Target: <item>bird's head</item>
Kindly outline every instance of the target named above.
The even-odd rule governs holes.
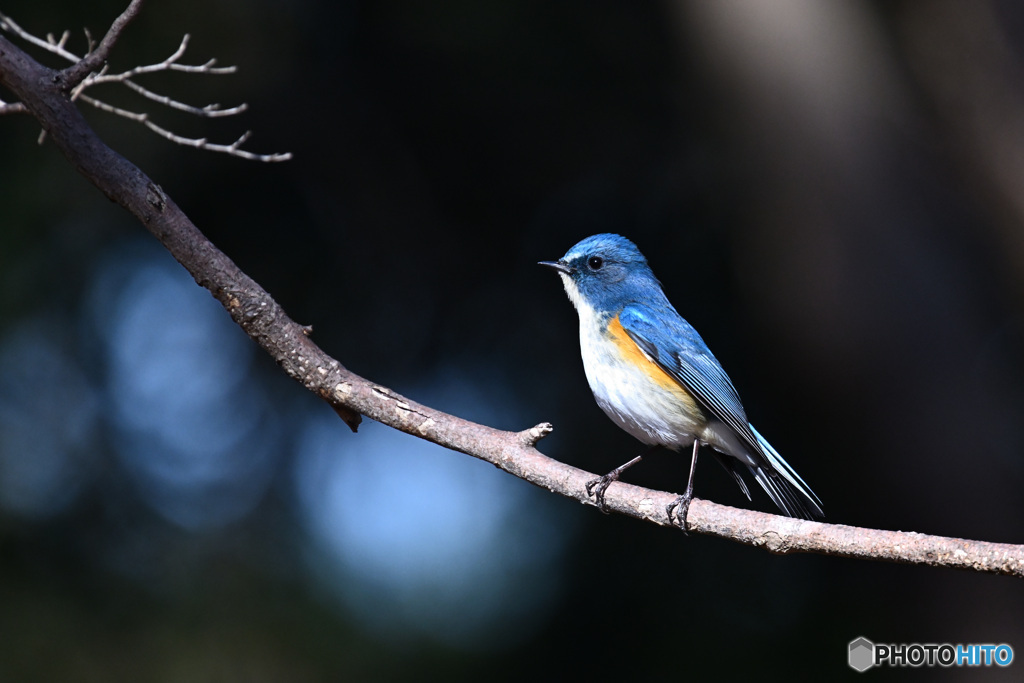
[[[558,261],[543,261],[538,263],[558,272],[569,297],[579,311],[616,312],[628,303],[663,298],[660,285],[647,264],[646,260],[634,243],[624,237],[613,234],[599,234],[588,237],[576,244]]]

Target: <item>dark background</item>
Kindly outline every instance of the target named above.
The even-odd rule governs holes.
[[[593,232],[618,231],[638,243],[681,314],[694,324],[734,379],[752,421],[824,500],[828,522],[1024,543],[1024,375],[1021,316],[1024,305],[1024,14],[1014,2],[743,3],[587,2],[212,2],[149,3],[110,59],[115,72],[166,58],[189,31],[188,63],[237,64],[236,76],[155,75],[138,81],[193,105],[250,103],[238,119],[194,120],[107,85],[92,95],[151,115],[177,133],[227,143],[249,128],[253,152],[294,152],[294,161],[270,166],[176,146],[127,121],[91,110],[86,114],[106,141],[156,180],[208,236],[315,334],[316,342],[354,371],[432,406],[509,430],[551,420],[557,429],[540,450],[589,471],[606,472],[640,450],[595,407],[579,361],[576,317],[555,276],[536,266]],[[163,681],[518,680],[527,676],[791,680],[848,675],[846,643],[861,635],[877,642],[1007,643],[1024,653],[1024,587],[1014,578],[810,556],[779,557],[717,539],[671,532],[553,497],[484,464],[368,422],[352,435],[328,408],[282,375],[139,225],[73,171],[25,115],[0,118],[0,678],[7,680]],[[1,10],[38,35],[72,29],[71,50],[83,51],[82,25],[98,38],[126,3],[8,0]],[[629,472],[632,482],[678,492],[684,487],[687,459],[665,453]],[[773,510],[760,490],[750,505],[718,467],[703,459],[697,479],[697,497]],[[1002,670],[870,672],[869,676],[1009,681],[1024,663]]]

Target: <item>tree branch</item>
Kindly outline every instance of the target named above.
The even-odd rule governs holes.
[[[99,70],[106,61],[114,45],[128,24],[135,19],[141,8],[143,0],[131,0],[127,9],[118,17],[114,21],[100,43],[83,58],[65,69],[60,75],[64,90],[69,91],[83,81],[91,73]]]
[[[88,125],[55,76],[57,72],[42,66],[0,35],[0,83],[14,92],[41,124],[70,163],[106,195],[132,213],[192,275],[198,284],[208,289],[249,336],[271,355],[287,374],[329,403],[355,431],[362,415],[402,431],[486,461],[511,474],[553,492],[592,505],[585,486],[595,475],[548,458],[533,447],[553,429],[545,423],[519,433],[496,430],[426,407],[348,371],[307,337],[308,329],[291,320],[271,296],[206,239],[169,196],[142,171],[105,145]],[[836,556],[959,568],[1024,577],[1024,546],[991,543],[812,522],[734,508],[694,499],[689,511],[689,530],[764,548],[774,553],[813,552]],[[617,482],[607,489],[605,500],[610,510],[665,526],[671,525],[664,509],[676,495]]]
[[[217,67],[215,58],[196,65],[179,63],[188,48],[190,36],[185,34],[176,50],[161,62],[137,66],[120,73],[108,73],[106,59],[123,30],[135,17],[141,7],[142,0],[132,0],[131,5],[115,21],[99,45],[94,50],[94,43],[86,30],[89,51],[82,58],[65,48],[71,33],[65,30],[58,41],[49,33],[44,41],[27,31],[9,17],[0,12],[0,27],[23,40],[73,63],[68,68],[53,73],[54,84],[70,95],[71,101],[81,100],[101,110],[142,124],[162,137],[177,144],[230,155],[253,161],[274,162],[291,160],[291,153],[259,154],[241,149],[241,145],[252,135],[248,131],[231,144],[214,144],[203,138],[190,138],[173,133],[152,121],[148,112],[136,112],[112,105],[83,93],[98,84],[111,83],[122,84],[152,102],[197,116],[211,118],[234,116],[248,110],[247,103],[225,109],[215,103],[201,107],[193,106],[154,92],[132,80],[136,76],[166,71],[217,75],[232,74],[237,71],[235,66]],[[27,112],[22,103],[5,103],[0,100],[0,114]],[[38,139],[40,144],[45,141],[45,129]]]

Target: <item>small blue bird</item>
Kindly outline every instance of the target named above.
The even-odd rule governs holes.
[[[736,388],[695,329],[675,311],[638,248],[630,240],[615,234],[598,234],[580,241],[559,260],[539,263],[557,271],[579,316],[581,351],[586,375],[598,405],[621,428],[650,447],[647,452],[659,446],[677,451],[692,444],[693,450],[687,490],[666,509],[671,522],[675,509],[680,525],[685,529],[698,451],[701,444],[714,448],[716,457],[750,500],[750,492],[740,472],[746,467],[776,505],[788,516],[810,519],[824,517],[820,501],[803,480],[748,421]],[[587,485],[587,491],[604,510],[604,491],[627,469],[641,460],[646,452]]]

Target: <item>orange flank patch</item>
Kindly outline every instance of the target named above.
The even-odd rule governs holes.
[[[632,340],[622,326],[618,314],[609,321],[606,329],[609,337],[623,357],[623,361],[643,372],[646,376],[663,389],[672,392],[693,411],[697,410],[696,403],[692,396],[678,381],[645,355],[638,345]]]

